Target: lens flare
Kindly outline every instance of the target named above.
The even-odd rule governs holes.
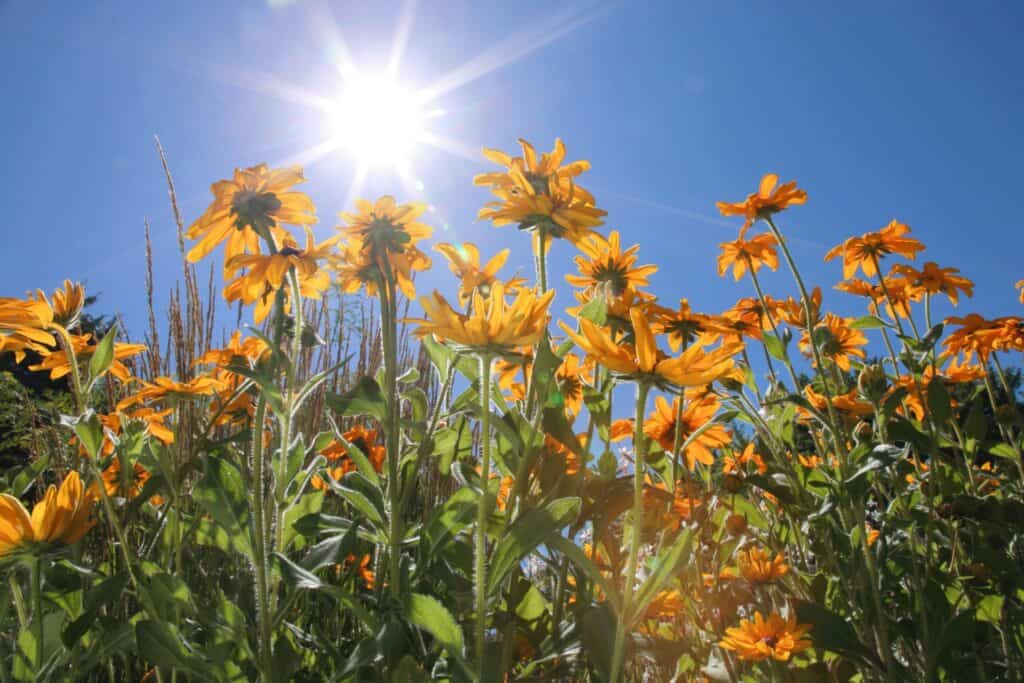
[[[417,95],[387,76],[360,76],[345,83],[345,89],[330,112],[336,146],[350,153],[361,163],[373,166],[399,164],[407,161],[413,149],[425,136],[424,121],[426,117]]]

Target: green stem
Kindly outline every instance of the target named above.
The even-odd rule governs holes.
[[[253,493],[253,520],[255,588],[258,628],[258,652],[261,680],[265,683],[270,682],[271,642],[271,614],[268,591],[268,577],[266,522],[264,510],[265,496],[265,481],[263,445],[263,429],[266,418],[266,399],[261,392],[256,404],[251,433],[250,456],[250,469],[252,473]]]
[[[35,632],[36,650],[36,659],[35,663],[37,672],[42,668],[44,652],[44,633],[42,587],[42,567],[43,559],[37,555],[33,560],[31,568],[31,595],[33,606],[33,624]]]
[[[475,535],[475,557],[474,578],[476,625],[475,642],[476,646],[478,681],[484,681],[486,618],[486,530],[489,513],[489,487],[491,460],[490,416],[491,390],[491,357],[485,354],[480,354],[481,395],[481,443],[482,449],[480,477],[482,490],[478,505]]]
[[[399,412],[400,408],[397,387],[397,324],[393,280],[388,271],[381,292],[382,338],[385,368],[384,376],[386,401],[385,435],[388,471],[389,525],[389,594],[396,599],[401,595],[400,557],[403,529],[401,509],[400,462],[401,456],[399,426]]]
[[[634,447],[635,454],[634,473],[633,502],[630,524],[630,546],[624,580],[622,610],[617,623],[610,673],[611,683],[619,683],[623,678],[626,632],[632,620],[632,605],[642,533],[643,513],[643,489],[646,470],[646,444],[643,433],[643,423],[650,386],[642,381],[637,383],[637,392],[635,416]]]

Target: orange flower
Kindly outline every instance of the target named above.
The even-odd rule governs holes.
[[[644,313],[638,308],[632,308],[630,313],[636,344],[621,344],[605,330],[586,319],[579,319],[581,335],[562,323],[562,327],[574,343],[611,371],[627,378],[677,386],[703,386],[734,372],[735,368],[732,356],[739,351],[739,344],[724,344],[711,352],[698,345],[689,347],[679,357],[669,358],[658,349],[650,323]]]
[[[1024,304],[1024,280],[1020,280],[1015,284],[1015,288],[1019,290],[1019,299],[1020,303]]]
[[[793,326],[805,329],[811,326],[806,322],[806,312],[802,300],[798,300],[788,296],[785,301],[778,301],[778,314],[784,321]],[[810,296],[810,309],[813,320],[812,325],[817,326],[821,320],[822,291],[819,287],[815,287]]]
[[[918,288],[930,294],[942,293],[946,295],[955,306],[958,302],[958,292],[961,291],[969,297],[973,296],[973,282],[962,276],[958,275],[959,269],[950,267],[946,268],[939,267],[937,263],[929,261],[925,263],[920,271],[908,265],[902,264],[893,265],[892,272],[900,274],[908,280],[912,287]]]
[[[44,353],[41,362],[35,365],[29,366],[30,371],[49,371],[51,380],[61,379],[71,373],[71,363],[66,351],[62,348]],[[121,361],[139,354],[146,350],[146,346],[141,344],[114,343],[114,359],[111,363],[108,370],[110,374],[123,382],[128,380],[131,376],[130,371]],[[82,335],[71,335],[71,339],[76,358],[79,364],[88,361],[96,350],[98,344],[92,333]]]
[[[354,572],[361,578],[367,590],[373,590],[375,586],[375,572],[370,568],[371,560],[371,554],[364,554],[360,559],[351,553],[346,556],[345,563],[345,570]]]
[[[248,364],[256,362],[270,352],[265,341],[255,336],[242,339],[241,331],[235,330],[225,348],[210,349],[194,362],[192,366],[210,364],[225,368],[233,363],[240,362]]]
[[[331,258],[331,266],[337,274],[337,282],[343,293],[356,293],[365,286],[368,297],[378,296],[385,280],[386,273],[382,270],[382,264],[373,258],[371,251],[362,240],[354,239],[339,244],[339,254]],[[402,253],[393,253],[388,255],[388,268],[398,290],[409,299],[415,298],[416,292],[412,277],[414,272],[428,270],[431,265],[431,259],[417,248],[411,248]]]
[[[910,318],[910,303],[921,299],[921,289],[912,287],[910,281],[906,278],[889,276],[880,279],[880,284],[874,284],[855,278],[836,284],[836,289],[858,296],[869,298],[868,310],[873,315],[879,315],[879,304],[884,304],[886,310],[890,317]],[[885,284],[884,290],[881,281]]]
[[[894,220],[877,232],[868,232],[858,237],[852,237],[830,250],[825,257],[825,261],[830,261],[842,254],[844,279],[850,279],[859,268],[868,278],[879,274],[877,266],[884,255],[897,254],[913,260],[917,253],[925,249],[924,244],[913,238],[905,237],[911,230],[907,225]]]
[[[855,387],[850,392],[833,397],[831,403],[836,410],[850,418],[856,418],[871,414],[875,411],[871,403],[861,400],[857,396],[857,391]],[[828,400],[826,396],[817,393],[810,384],[804,386],[804,394],[810,404],[819,412],[823,413],[827,411]],[[800,412],[806,417],[808,413],[801,408]]]
[[[359,449],[378,473],[382,472],[386,454],[386,448],[379,443],[377,430],[367,428],[360,424],[355,424],[343,434],[343,439],[354,447]],[[328,461],[326,472],[334,481],[339,481],[349,472],[356,471],[356,466],[350,456],[348,446],[338,440],[332,440],[320,453],[326,457]],[[321,490],[329,490],[329,485],[321,476],[315,475],[311,480],[311,485],[315,488]]]
[[[717,397],[712,394],[707,394],[698,399],[689,401],[684,407],[677,422],[676,417],[681,398],[675,397],[671,405],[660,395],[656,397],[655,408],[644,425],[644,434],[654,440],[668,453],[673,453],[678,432],[679,443],[683,444],[692,435],[711,421],[720,408],[720,403]],[[709,467],[713,462],[712,449],[721,448],[729,443],[731,436],[722,424],[712,424],[689,444],[682,453],[689,470],[694,470],[697,462]]]
[[[821,325],[816,328],[815,333],[818,337],[817,341],[820,354],[836,363],[844,371],[850,371],[850,356],[864,360],[867,354],[863,348],[867,343],[867,338],[861,331],[850,327],[850,321],[831,313],[827,313]],[[800,345],[801,351],[807,355],[811,355],[811,335],[805,330],[801,336]]]
[[[945,349],[952,354],[963,353],[969,359],[975,352],[979,355],[983,362],[987,362],[988,357],[996,347],[999,336],[999,320],[991,321],[977,314],[973,313],[963,317],[949,317],[944,321],[947,326],[959,324],[960,328],[951,332],[943,342]]]
[[[450,270],[460,279],[459,300],[460,305],[466,306],[475,291],[479,291],[485,297],[489,294],[491,286],[498,281],[497,273],[507,260],[510,250],[506,249],[499,252],[482,267],[479,250],[474,244],[467,242],[459,245],[445,243],[437,244],[434,248],[448,258]],[[513,294],[527,283],[524,278],[514,277],[504,283],[507,292]]]
[[[46,301],[49,305],[53,312],[54,322],[66,328],[73,328],[77,323],[86,298],[84,288],[81,284],[65,279],[62,287],[54,291],[51,297],[47,298],[41,290],[37,290],[36,298],[41,301]]]
[[[655,333],[666,335],[669,345],[673,352],[678,353],[682,347],[687,347],[703,335],[710,333],[721,333],[725,329],[711,316],[693,312],[687,299],[681,298],[678,309],[673,310],[659,306],[653,307],[653,315],[652,328]]]
[[[766,473],[768,468],[762,456],[756,453],[754,441],[747,444],[742,453],[725,455],[723,459],[723,473],[728,474],[742,472],[747,464],[753,462],[758,473],[762,474]]]
[[[39,353],[49,353],[56,344],[54,336],[46,330],[53,325],[54,312],[47,301],[32,299],[24,300],[0,297],[0,352],[14,352],[16,362],[20,362],[24,359],[26,349]]]
[[[565,155],[565,147],[560,139],[556,141],[554,150],[538,159],[534,147],[520,138],[523,157],[513,157],[496,150],[484,149],[484,155],[492,161],[506,167],[506,172],[482,174],[474,177],[474,184],[488,186],[499,200],[488,203],[477,215],[482,220],[489,219],[497,226],[518,223],[521,229],[532,230],[543,228],[546,242],[553,238],[565,238],[575,244],[593,232],[592,228],[601,225],[606,212],[597,208],[593,196],[575,183],[574,178],[590,168],[589,162],[579,161],[562,166]],[[535,238],[534,250],[539,248]]]
[[[312,230],[305,226],[306,246],[300,250],[293,237],[289,234],[282,240],[283,244],[276,253],[267,255],[255,254],[242,254],[232,257],[226,264],[233,271],[244,269],[245,273],[239,277],[241,281],[241,298],[246,302],[251,302],[262,296],[267,296],[281,288],[289,271],[294,268],[301,282],[310,280],[318,275],[320,260],[325,259],[341,236],[334,236],[316,245]],[[320,276],[326,281],[328,276],[324,274]]]
[[[114,457],[109,465],[102,473],[104,488],[108,496],[125,498],[131,500],[137,498],[151,475],[148,470],[139,463],[135,463],[133,467],[133,473],[126,481],[122,479],[121,470],[121,461],[120,457]],[[161,496],[153,496],[150,501],[157,507],[164,502]]]
[[[776,174],[770,173],[763,176],[760,182],[758,192],[751,194],[742,202],[735,203],[717,202],[717,207],[723,216],[745,216],[744,228],[747,228],[757,220],[770,218],[773,214],[781,211],[792,205],[801,205],[807,202],[807,193],[797,187],[795,180],[777,186],[779,178]]]
[[[772,270],[777,270],[778,264],[778,257],[776,249],[777,241],[773,234],[767,233],[760,234],[748,240],[744,238],[748,225],[740,230],[740,236],[734,241],[719,244],[722,251],[718,258],[718,274],[723,277],[731,265],[735,281],[739,281],[749,268],[754,273],[758,272],[762,266],[766,266]]]
[[[812,642],[804,637],[809,633],[811,626],[806,624],[798,624],[795,615],[791,615],[785,620],[777,613],[771,613],[766,620],[760,612],[755,612],[753,620],[741,620],[738,627],[727,628],[725,637],[719,643],[722,648],[736,652],[740,659],[748,661],[759,661],[770,658],[784,662],[788,661],[792,655],[812,647]]]
[[[182,400],[200,396],[208,396],[213,394],[223,386],[222,382],[211,377],[205,376],[199,376],[191,380],[184,382],[175,381],[168,377],[155,377],[152,383],[142,382],[143,387],[133,395],[124,399],[117,404],[117,409],[122,410],[127,407],[135,404],[172,398]]]
[[[574,258],[580,275],[567,275],[566,280],[575,287],[584,288],[588,296],[596,292],[607,293],[612,298],[621,296],[628,290],[636,290],[649,284],[648,277],[659,269],[654,265],[636,266],[639,245],[634,245],[624,250],[621,247],[619,231],[611,231],[607,239],[595,233],[580,240],[576,245],[584,254]]]
[[[767,552],[759,548],[753,548],[739,553],[738,562],[740,573],[747,581],[757,584],[769,583],[782,577],[788,572],[789,567],[785,564],[781,552],[772,559]]]
[[[34,505],[31,515],[17,498],[8,494],[0,494],[0,557],[21,549],[28,549],[37,544],[74,544],[96,523],[91,516],[92,504],[98,499],[98,492],[94,487],[84,488],[77,472],[71,470],[61,483],[59,489],[51,484],[47,489],[43,498]]]
[[[260,239],[269,235],[278,224],[308,225],[316,222],[315,208],[310,198],[302,192],[288,191],[290,187],[305,181],[301,167],[270,170],[264,163],[247,169],[236,169],[232,180],[221,180],[211,186],[214,199],[204,213],[188,230],[187,238],[201,240],[188,252],[187,259],[194,264],[207,255],[221,243],[226,241],[224,278],[231,277],[235,272],[227,265],[233,257],[245,253],[260,254]]]

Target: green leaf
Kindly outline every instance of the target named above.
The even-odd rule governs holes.
[[[643,615],[650,603],[667,583],[677,575],[677,571],[681,563],[690,556],[690,549],[694,536],[694,528],[689,528],[681,532],[672,545],[660,554],[655,561],[655,568],[644,582],[637,593],[635,602],[631,609],[633,613],[626,615],[626,623],[630,628],[639,616]]]
[[[96,457],[102,445],[104,434],[101,422],[92,410],[88,410],[79,417],[61,416],[61,423],[72,428],[80,440],[83,447],[90,457]]]
[[[327,480],[332,489],[360,512],[375,528],[378,533],[386,534],[385,511],[382,492],[368,480],[357,472],[349,472],[339,483],[329,477]]]
[[[1014,449],[1010,444],[1004,443],[998,443],[990,448],[989,451],[992,455],[1003,458],[1016,459],[1016,454]]]
[[[128,578],[127,573],[121,573],[107,578],[89,590],[85,595],[83,601],[83,613],[66,627],[60,636],[65,647],[71,648],[84,635],[95,620],[101,608],[119,598],[127,584]]]
[[[786,351],[786,347],[782,340],[770,333],[765,332],[762,336],[762,342],[770,355],[775,358],[781,361],[785,361],[787,356]]]
[[[282,536],[279,547],[287,550],[300,534],[295,528],[295,522],[308,515],[320,512],[324,498],[324,491],[310,491],[297,498],[293,503],[286,508],[283,518],[283,527],[280,531]]]
[[[118,329],[117,323],[114,323],[98,345],[94,349],[89,362],[90,379],[94,381],[100,377],[108,370],[114,359],[114,344]]]
[[[874,653],[858,639],[853,627],[844,619],[825,607],[816,603],[796,599],[794,603],[798,622],[812,625],[810,636],[816,646],[864,662],[881,669],[881,665]]]
[[[952,414],[951,403],[951,398],[944,381],[940,378],[936,378],[928,384],[926,392],[929,411],[936,423],[941,424],[946,423],[950,418]]]
[[[575,497],[556,499],[544,507],[528,511],[511,525],[497,544],[491,558],[487,585],[489,593],[493,593],[511,570],[529,553],[548,538],[558,534],[559,530],[574,520],[578,516],[582,501]]]
[[[364,375],[352,389],[341,394],[328,393],[326,397],[327,404],[338,413],[345,416],[371,416],[381,422],[385,420],[386,410],[386,404],[384,395],[378,383],[370,377]]]
[[[174,626],[164,622],[148,620],[137,622],[135,628],[136,644],[140,655],[146,660],[159,667],[182,670],[188,672],[201,675],[203,666],[201,661],[187,650],[184,643]]]
[[[249,494],[236,467],[224,459],[212,456],[203,459],[204,475],[197,484],[191,497],[231,536],[232,545],[239,548],[251,558],[252,554],[252,542],[249,532]]]
[[[869,315],[858,318],[848,325],[853,329],[878,329],[886,327],[888,326],[883,320],[876,316]]]
[[[600,587],[611,603],[617,613],[619,609],[619,600],[618,591],[614,584],[604,575],[596,565],[583,551],[576,543],[562,535],[555,535],[546,541],[547,545],[563,554],[593,582]]]
[[[457,658],[461,658],[463,654],[464,644],[462,631],[452,615],[437,599],[427,595],[412,593],[405,598],[404,611],[404,616],[407,620],[431,634],[448,652]]]

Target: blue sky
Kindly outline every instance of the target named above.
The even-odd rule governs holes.
[[[718,279],[713,266],[719,242],[734,238],[739,222],[718,217],[714,201],[742,199],[768,170],[799,181],[811,200],[779,218],[810,281],[826,285],[826,306],[851,315],[863,313],[863,302],[829,289],[840,277],[839,265],[821,263],[822,254],[845,236],[881,227],[894,217],[908,223],[929,248],[922,259],[957,266],[977,283],[977,293],[960,308],[994,315],[1020,311],[1012,283],[1024,276],[1019,260],[1017,203],[1022,179],[1024,100],[1024,42],[1018,37],[1024,6],[1018,3],[855,3],[626,2],[614,4],[431,2],[322,2],[98,3],[0,2],[5,105],[0,111],[4,158],[0,196],[5,215],[4,249],[0,250],[0,295],[19,295],[36,286],[52,290],[65,276],[86,281],[105,311],[121,310],[136,337],[144,325],[143,219],[153,230],[158,288],[165,292],[179,271],[173,222],[152,138],[158,133],[168,154],[187,222],[198,216],[209,201],[208,186],[238,166],[286,161],[322,141],[330,128],[322,112],[281,97],[282,85],[328,98],[340,91],[338,35],[363,72],[381,71],[387,63],[398,16],[415,9],[399,75],[407,85],[426,86],[468,64],[508,63],[443,95],[436,103],[447,112],[430,127],[471,151],[486,145],[511,151],[521,135],[547,150],[560,134],[573,158],[588,158],[595,168],[583,180],[627,241],[642,243],[642,261],[660,264],[654,289],[668,303],[687,295],[699,310],[721,310],[748,293],[749,283]],[[514,244],[513,265],[529,270],[527,241],[512,228],[494,229],[474,217],[488,195],[470,181],[488,162],[421,146],[413,155],[413,172],[422,185],[405,189],[390,167],[371,173],[363,193],[428,201],[439,239],[475,241],[486,254]],[[330,235],[353,178],[354,162],[341,152],[307,165],[307,189],[319,206],[318,236]],[[552,257],[565,305],[571,248],[562,243]],[[440,256],[419,287],[452,286]],[[788,274],[768,275],[765,286],[776,295],[793,293]]]

